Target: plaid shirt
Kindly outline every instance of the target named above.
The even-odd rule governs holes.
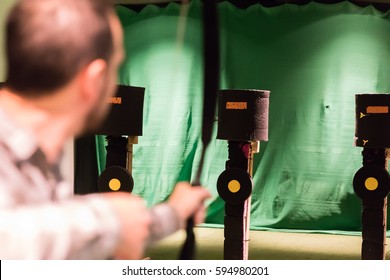
[[[59,169],[59,165],[50,165],[35,140],[33,133],[20,128],[10,118],[0,107],[0,253],[0,259],[106,259],[111,258],[119,236],[120,224],[109,204],[97,194],[78,196],[73,196],[73,187],[62,178]],[[161,204],[149,210],[152,215],[151,242],[158,240],[176,231],[180,226],[177,215],[168,204]]]

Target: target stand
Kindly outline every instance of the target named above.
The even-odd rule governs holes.
[[[362,200],[362,243],[361,258],[364,260],[380,260],[385,259],[385,254],[387,219],[387,199],[390,189],[390,176],[387,170],[387,160],[389,156],[390,138],[390,134],[389,130],[390,126],[390,94],[355,94],[356,107],[355,118],[355,146],[362,147],[363,165],[355,174],[353,180],[353,186],[355,194]]]
[[[100,128],[94,134],[106,135],[107,144],[106,149],[107,153],[105,170],[101,173],[98,179],[98,192],[112,192],[119,191],[132,192],[134,184],[132,173],[133,145],[138,143],[138,136],[142,136],[143,105],[145,88],[129,86],[119,85],[116,96],[110,98],[108,102],[112,105],[107,117]]]
[[[218,109],[218,127],[217,138],[228,141],[229,158],[226,164],[225,169],[218,178],[217,183],[217,190],[219,195],[225,202],[224,235],[224,260],[248,260],[251,196],[253,185],[252,179],[254,154],[259,152],[260,141],[268,141],[268,127],[269,91],[261,90],[221,90],[219,94]]]
[[[242,203],[248,199],[251,194],[253,184],[251,176],[249,175],[247,171],[241,168],[234,167],[224,170],[220,175],[217,182],[217,190],[221,198],[228,203],[233,204],[237,204]]]

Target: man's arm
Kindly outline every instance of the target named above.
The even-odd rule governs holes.
[[[187,183],[179,183],[166,203],[156,206],[150,210],[146,209],[145,203],[142,199],[127,193],[120,192],[116,193],[92,194],[64,201],[12,206],[0,210],[0,259],[105,259],[109,258],[126,259],[142,259],[147,240],[150,234],[150,241],[156,241],[174,232],[184,225],[184,221],[191,215],[195,215],[195,223],[202,222],[204,215],[203,201],[211,195],[207,191],[199,187],[192,187]]]
[[[0,259],[103,259],[111,257],[117,244],[119,231],[121,226],[118,219],[114,216],[112,207],[102,198],[95,195],[81,199],[69,200],[61,202],[18,206],[0,210]]]

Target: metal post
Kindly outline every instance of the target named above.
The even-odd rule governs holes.
[[[132,175],[132,169],[133,151],[133,144],[138,144],[138,136],[130,136],[128,137],[127,152],[126,164],[126,168]]]
[[[387,196],[386,198],[375,201],[362,200],[362,243],[361,258],[364,260],[384,260],[385,258],[386,235],[387,221]],[[363,157],[363,166],[370,165],[376,165],[380,167],[384,167],[387,171],[387,161],[388,149],[378,148],[364,148],[362,153]]]

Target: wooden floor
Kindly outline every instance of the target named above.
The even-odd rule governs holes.
[[[328,234],[300,233],[273,232],[271,231],[251,231],[250,235],[249,256],[249,260],[359,260],[361,248],[361,236],[355,236]],[[203,260],[219,260],[223,259],[223,229],[217,228],[200,228],[195,229],[197,245],[197,251],[196,259]],[[161,241],[147,250],[146,257],[156,260],[173,260],[178,258],[178,253],[184,241],[185,233],[181,231]],[[386,259],[390,259],[390,250],[387,246],[386,251]],[[389,243],[389,237],[386,242]]]

